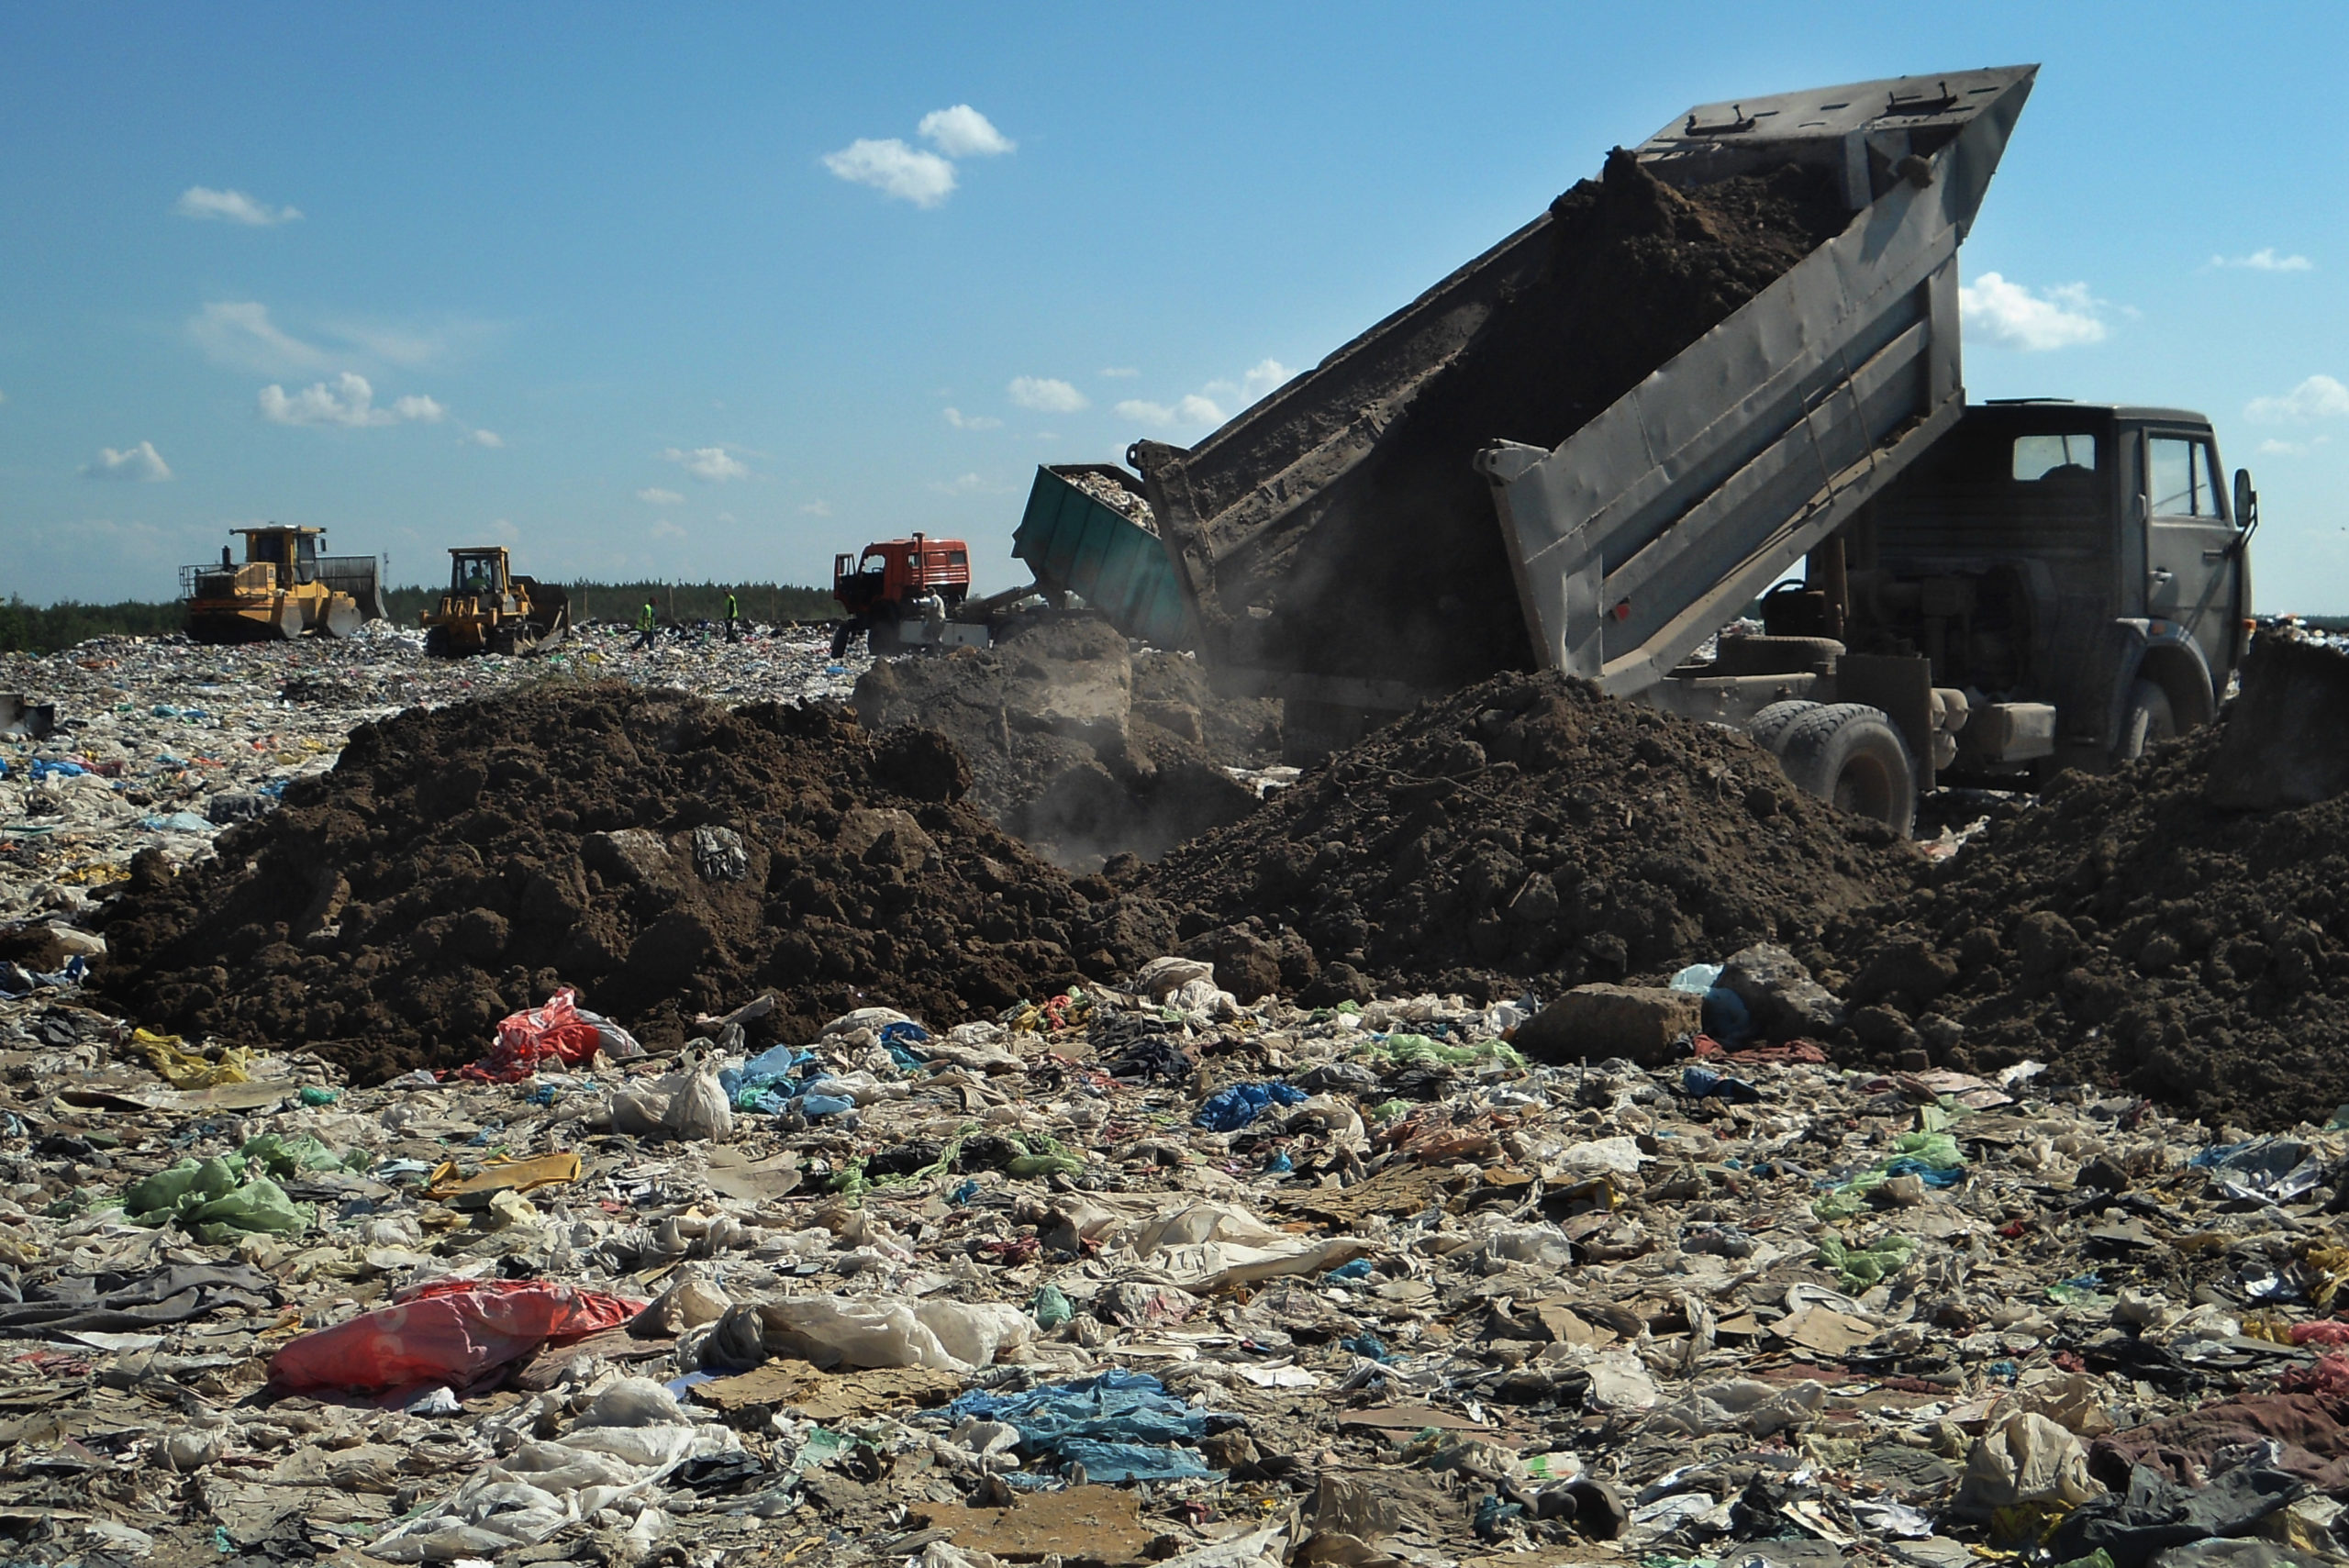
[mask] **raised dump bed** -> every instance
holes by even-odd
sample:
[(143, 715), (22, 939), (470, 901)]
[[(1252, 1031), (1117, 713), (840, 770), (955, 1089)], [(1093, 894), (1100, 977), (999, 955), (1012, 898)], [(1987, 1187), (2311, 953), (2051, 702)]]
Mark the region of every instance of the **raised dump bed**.
[[(1564, 652), (1590, 567), (1561, 587), (1552, 555), (1582, 521), (1643, 506), (1642, 573), (1703, 577), (1716, 543), (1688, 560), (1664, 533), (1689, 485), (1757, 486), (1783, 528), (1797, 528), (1811, 494), (1887, 479), (1908, 451), (1889, 434), (1955, 408), (1954, 253), (2034, 74), (2023, 67), (1876, 83), (1696, 109), (1557, 199), (1547, 212), (1189, 450), (1143, 441), (1131, 450), (1208, 659), (1229, 684), (1320, 705), (1392, 710), (1505, 668), (1589, 664)], [(1582, 445), (1535, 483), (1581, 487), (1545, 515), (1562, 523), (1561, 539), (1500, 527), (1495, 485), (1509, 495), (1572, 439)], [(1789, 397), (1817, 438), (1810, 486), (1752, 471), (1753, 440), (1784, 456)], [(1656, 616), (1680, 625), (1653, 592), (1629, 601), (1641, 635)], [(1784, 539), (1712, 562), (1723, 568), (1785, 555)]]
[(1149, 506), (1134, 476), (1109, 463), (1039, 466), (1027, 506), (1013, 539), (1013, 554), (1033, 572), (1038, 585), (1054, 595), (1074, 592), (1130, 637), (1171, 649), (1190, 646), (1189, 618), (1183, 594), (1162, 542), (1149, 526)]

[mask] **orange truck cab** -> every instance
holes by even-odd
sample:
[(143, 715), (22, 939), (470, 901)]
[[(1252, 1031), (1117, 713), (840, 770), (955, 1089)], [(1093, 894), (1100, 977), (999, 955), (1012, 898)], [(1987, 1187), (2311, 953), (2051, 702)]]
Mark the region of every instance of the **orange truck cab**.
[(860, 631), (867, 635), (875, 656), (910, 646), (984, 646), (989, 639), (985, 626), (962, 623), (951, 618), (969, 595), (969, 553), (965, 541), (915, 533), (908, 538), (872, 542), (859, 554), (840, 553), (835, 557), (834, 595), (848, 616), (834, 634), (834, 655), (839, 656)]

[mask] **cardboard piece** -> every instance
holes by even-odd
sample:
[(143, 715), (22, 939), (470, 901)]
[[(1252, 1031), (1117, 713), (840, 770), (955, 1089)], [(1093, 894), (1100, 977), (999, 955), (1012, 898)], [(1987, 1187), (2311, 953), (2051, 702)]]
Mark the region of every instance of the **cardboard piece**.
[(970, 1507), (956, 1504), (916, 1504), (913, 1514), (926, 1528), (950, 1530), (955, 1549), (963, 1552), (985, 1552), (1001, 1559), (1030, 1562), (1056, 1556), (1067, 1563), (1119, 1568), (1146, 1562), (1146, 1551), (1154, 1532), (1141, 1523), (1139, 1492), (1092, 1484), (1062, 1491), (1022, 1494), (1008, 1508)]
[(1364, 1427), (1376, 1429), (1415, 1431), (1428, 1427), (1445, 1430), (1490, 1431), (1490, 1424), (1477, 1422), (1458, 1412), (1420, 1405), (1387, 1405), (1342, 1413), (1339, 1418), (1340, 1427)]
[(691, 1392), (697, 1401), (728, 1411), (751, 1407), (785, 1406), (818, 1421), (833, 1421), (873, 1415), (913, 1406), (928, 1407), (942, 1404), (963, 1391), (965, 1380), (955, 1373), (924, 1368), (887, 1368), (844, 1373), (829, 1373), (802, 1360), (774, 1360), (746, 1373), (696, 1385)]

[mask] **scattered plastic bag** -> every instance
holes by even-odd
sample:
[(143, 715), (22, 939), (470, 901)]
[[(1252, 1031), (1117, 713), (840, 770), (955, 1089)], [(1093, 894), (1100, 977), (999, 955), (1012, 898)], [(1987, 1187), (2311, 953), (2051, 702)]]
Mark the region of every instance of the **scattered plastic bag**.
[(575, 1065), (592, 1059), (604, 1041), (603, 1026), (580, 1016), (573, 989), (562, 987), (541, 1006), (510, 1015), (499, 1023), (495, 1044), (481, 1062), (457, 1070), (455, 1076), (479, 1082), (507, 1083), (528, 1078), (547, 1064)]
[(551, 1340), (572, 1338), (620, 1326), (643, 1308), (645, 1302), (562, 1284), (514, 1280), (438, 1280), (402, 1292), (392, 1305), (295, 1340), (278, 1350), (270, 1362), (271, 1384), (289, 1391), (328, 1389), (369, 1391), (436, 1384), (463, 1386), (484, 1373), (532, 1353)]

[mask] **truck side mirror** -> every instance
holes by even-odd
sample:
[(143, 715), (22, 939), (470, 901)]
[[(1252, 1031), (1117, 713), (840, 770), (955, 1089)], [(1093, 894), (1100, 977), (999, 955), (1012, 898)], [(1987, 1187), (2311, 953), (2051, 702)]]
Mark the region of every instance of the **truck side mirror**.
[(2258, 519), (2258, 501), (2248, 469), (2240, 468), (2235, 471), (2232, 488), (2232, 503), (2235, 524), (2245, 535), (2256, 527)]

